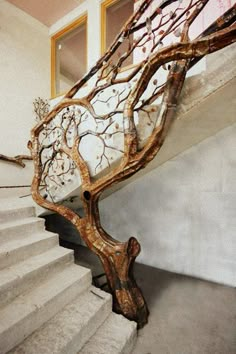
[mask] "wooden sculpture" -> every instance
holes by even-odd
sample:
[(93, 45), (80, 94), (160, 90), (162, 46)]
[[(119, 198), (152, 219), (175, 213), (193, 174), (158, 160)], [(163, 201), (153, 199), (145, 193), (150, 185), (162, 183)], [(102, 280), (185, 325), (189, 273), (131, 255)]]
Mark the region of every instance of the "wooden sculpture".
[(7, 155), (0, 154), (0, 160), (8, 162), (15, 164), (24, 168), (25, 166), (25, 162), (24, 164), (23, 160), (32, 160), (32, 157), (28, 155), (18, 155), (14, 157), (6, 156)]
[[(235, 5), (195, 39), (189, 39), (189, 29), (209, 0), (178, 1), (174, 0), (161, 1), (152, 14), (148, 12), (152, 0), (142, 1), (137, 10), (125, 24), (108, 50), (83, 78), (77, 82), (63, 98), (32, 131), (29, 147), (33, 158), (35, 171), (32, 186), (32, 194), (35, 201), (43, 207), (60, 214), (72, 223), (88, 246), (101, 259), (107, 278), (109, 287), (113, 296), (114, 310), (137, 322), (140, 328), (147, 322), (148, 310), (143, 296), (135, 281), (133, 274), (133, 264), (140, 251), (140, 244), (133, 236), (126, 242), (120, 242), (111, 237), (101, 226), (99, 212), (99, 199), (102, 193), (113, 185), (128, 178), (147, 165), (156, 155), (163, 143), (174, 119), (176, 107), (188, 69), (203, 57), (235, 42), (236, 38), (236, 7)], [(81, 198), (83, 205), (83, 217), (62, 203), (58, 197), (73, 178), (81, 178)], [(158, 107), (155, 124), (151, 121), (152, 131), (144, 146), (140, 146), (137, 124), (140, 111), (148, 115), (153, 103)], [(143, 59), (128, 70), (124, 70), (127, 58), (138, 50), (142, 52)], [(89, 165), (86, 155), (86, 147), (94, 143), (94, 150), (99, 147), (94, 163)], [(161, 70), (168, 73), (163, 81), (159, 80), (159, 74)], [(121, 144), (117, 146), (114, 142), (118, 136)], [(44, 190), (39, 190), (39, 185), (45, 185)]]

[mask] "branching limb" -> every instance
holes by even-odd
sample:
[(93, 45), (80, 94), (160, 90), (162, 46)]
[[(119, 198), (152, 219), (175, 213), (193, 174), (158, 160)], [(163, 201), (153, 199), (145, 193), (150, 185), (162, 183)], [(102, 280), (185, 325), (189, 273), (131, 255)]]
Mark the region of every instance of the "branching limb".
[(14, 157), (10, 157), (2, 154), (0, 154), (0, 160), (1, 160), (13, 163), (18, 165), (24, 168), (25, 166), (25, 162), (24, 164), (23, 160), (32, 160), (32, 157), (28, 155), (18, 155)]

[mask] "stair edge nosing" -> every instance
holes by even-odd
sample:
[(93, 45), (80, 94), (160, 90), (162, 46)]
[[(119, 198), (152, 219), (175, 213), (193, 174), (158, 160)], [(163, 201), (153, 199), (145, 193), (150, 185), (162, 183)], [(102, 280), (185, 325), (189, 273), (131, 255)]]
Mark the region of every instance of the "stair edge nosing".
[[(88, 269), (87, 273), (85, 270), (77, 279), (73, 279), (73, 282), (65, 287), (49, 298), (43, 303), (36, 304), (31, 304), (25, 311), (25, 312), (18, 321), (13, 321), (13, 323), (8, 323), (9, 327), (2, 328), (2, 332), (0, 332), (0, 352), (6, 353), (19, 344), (23, 339), (27, 337), (35, 331), (46, 322), (56, 315), (58, 308), (64, 308), (69, 302), (74, 300), (77, 296), (86, 290), (91, 284), (91, 273)], [(8, 311), (14, 309), (10, 309), (10, 305), (14, 306), (14, 301), (8, 306)], [(33, 318), (36, 314), (37, 321)], [(33, 305), (34, 305), (34, 310), (32, 310)], [(38, 291), (35, 288), (34, 291)], [(31, 292), (28, 295), (29, 298)]]

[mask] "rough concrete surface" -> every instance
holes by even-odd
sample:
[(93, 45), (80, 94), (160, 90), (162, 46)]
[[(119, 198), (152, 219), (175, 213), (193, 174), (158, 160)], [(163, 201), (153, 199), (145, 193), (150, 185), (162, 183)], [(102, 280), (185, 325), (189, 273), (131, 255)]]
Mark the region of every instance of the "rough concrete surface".
[(136, 340), (137, 331), (136, 328), (136, 323), (131, 321), (126, 320), (122, 315), (111, 313), (105, 321), (100, 327), (94, 335), (77, 354), (129, 354), (133, 347)]
[(142, 250), (137, 261), (144, 264), (169, 271), (196, 277), (231, 286), (236, 286), (236, 224), (235, 220), (236, 212), (236, 123), (187, 150), (140, 178), (100, 202), (101, 222), (106, 231), (115, 238), (121, 241), (125, 241), (131, 236), (135, 236), (141, 244)]
[(9, 354), (62, 354), (67, 354), (76, 353), (96, 331), (99, 326), (103, 323), (106, 318), (111, 312), (111, 298), (109, 294), (103, 292), (98, 289), (91, 287), (71, 302), (54, 317), (42, 326), (39, 330), (35, 332), (16, 348), (12, 350)]
[(0, 353), (6, 353), (15, 346), (22, 342), (22, 340), (36, 330), (47, 321), (57, 314), (59, 310), (75, 299), (77, 296), (88, 288), (90, 284), (90, 273), (87, 269), (79, 268), (73, 264), (68, 266), (60, 273), (48, 278), (39, 285), (28, 292), (17, 297), (9, 304), (1, 309), (0, 310)]
[(62, 248), (57, 245), (42, 254), (37, 255), (29, 258), (23, 261), (6, 268), (0, 271), (0, 307), (8, 303), (21, 294), (35, 287), (39, 284), (50, 275), (51, 276), (56, 273), (62, 271), (66, 267), (68, 263), (72, 263), (74, 258), (72, 251)]
[(136, 274), (137, 280), (143, 290), (144, 294), (149, 306), (150, 314), (148, 325), (139, 331), (136, 345), (133, 354), (236, 354), (236, 289), (197, 279), (163, 271), (143, 265), (136, 265)]
[[(90, 349), (96, 346), (99, 337), (99, 354), (108, 352), (111, 346), (113, 354), (130, 354), (136, 338), (136, 324), (127, 320), (123, 317), (112, 313), (112, 302), (111, 295), (97, 288), (91, 286), (91, 270), (74, 264), (73, 252), (58, 245), (58, 235), (44, 230), (44, 220), (35, 217), (34, 209), (16, 200), (1, 200), (0, 211), (0, 345), (0, 353), (43, 354), (76, 354), (83, 347), (83, 353), (88, 354)], [(114, 333), (112, 343), (109, 341)], [(95, 339), (91, 338), (95, 333)]]

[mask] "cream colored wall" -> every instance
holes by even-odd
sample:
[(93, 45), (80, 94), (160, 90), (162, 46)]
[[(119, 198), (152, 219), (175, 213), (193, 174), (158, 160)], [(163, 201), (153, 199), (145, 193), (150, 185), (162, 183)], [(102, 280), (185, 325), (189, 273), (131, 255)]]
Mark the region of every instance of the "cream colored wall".
[(141, 244), (142, 250), (136, 261), (155, 267), (178, 273), (197, 277), (236, 287), (236, 224), (235, 220), (236, 212), (236, 162), (235, 151), (236, 123), (178, 155), (139, 179), (131, 183), (124, 188), (105, 199), (100, 203), (100, 209), (103, 226), (107, 232), (117, 239), (125, 241), (131, 236), (135, 236)]
[[(0, 108), (0, 122), (1, 126), (0, 135), (0, 153), (12, 156), (19, 154), (30, 154), (26, 146), (30, 136), (30, 129), (35, 123), (33, 112), (33, 100), (37, 97), (48, 98), (50, 94), (50, 41), (47, 27), (15, 7), (4, 0), (0, 0), (0, 7)], [(27, 167), (23, 169), (14, 165), (0, 161), (0, 186), (19, 185), (31, 184), (32, 174), (31, 162), (27, 163)], [(4, 191), (0, 188), (0, 196)], [(4, 195), (9, 195), (5, 190)]]

